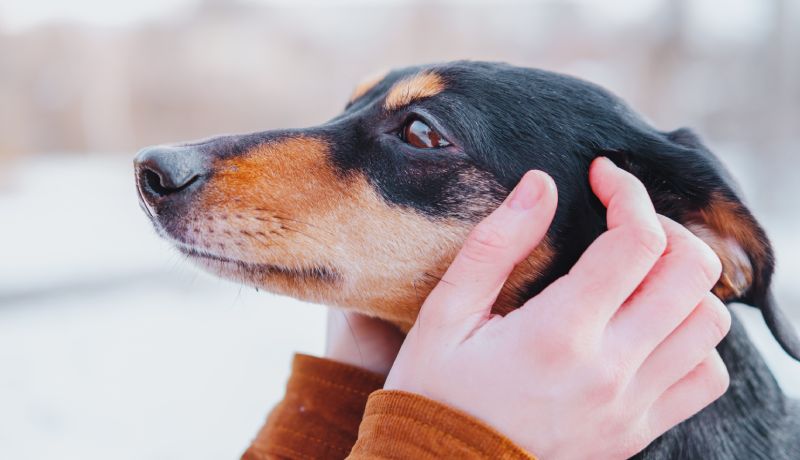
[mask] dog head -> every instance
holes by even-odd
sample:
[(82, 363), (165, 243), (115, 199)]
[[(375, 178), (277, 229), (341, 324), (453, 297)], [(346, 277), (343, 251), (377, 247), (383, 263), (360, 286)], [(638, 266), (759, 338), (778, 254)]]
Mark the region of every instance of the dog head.
[(725, 301), (743, 301), (761, 308), (771, 330), (788, 352), (800, 359), (800, 343), (768, 296), (774, 257), (766, 235), (736, 193), (733, 182), (715, 157), (688, 131), (661, 132), (653, 129), (616, 97), (595, 85), (559, 74), (492, 63), (458, 62), (396, 70), (359, 85), (344, 111), (326, 123), (312, 128), (217, 137), (197, 142), (153, 147), (141, 151), (135, 162), (137, 185), (143, 206), (159, 233), (190, 259), (216, 274), (275, 292), (379, 316), (407, 329), (413, 323), (420, 305), (458, 251), (469, 230), (500, 203), (527, 170), (540, 169), (554, 177), (559, 193), (558, 211), (544, 243), (516, 268), (499, 296), (494, 310), (502, 314), (518, 306), (570, 268), (587, 246), (604, 230), (605, 211), (589, 189), (587, 174), (591, 160), (603, 154), (637, 176), (646, 185), (658, 212), (683, 223), (711, 246), (723, 261), (723, 274), (714, 292)]

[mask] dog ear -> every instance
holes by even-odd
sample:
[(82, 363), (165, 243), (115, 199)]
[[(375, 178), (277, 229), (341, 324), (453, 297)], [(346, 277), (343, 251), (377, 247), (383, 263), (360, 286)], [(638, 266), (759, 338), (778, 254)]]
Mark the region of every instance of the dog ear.
[(786, 352), (800, 361), (800, 340), (786, 316), (775, 304), (769, 289), (774, 268), (773, 250), (764, 231), (738, 196), (733, 180), (721, 164), (693, 133), (683, 128), (673, 132), (650, 138), (639, 148), (626, 151), (606, 151), (602, 152), (619, 166), (637, 176), (645, 185), (652, 199), (657, 212), (681, 223), (703, 240), (716, 252), (722, 263), (723, 271), (713, 292), (724, 302), (743, 302), (760, 309), (769, 329)]

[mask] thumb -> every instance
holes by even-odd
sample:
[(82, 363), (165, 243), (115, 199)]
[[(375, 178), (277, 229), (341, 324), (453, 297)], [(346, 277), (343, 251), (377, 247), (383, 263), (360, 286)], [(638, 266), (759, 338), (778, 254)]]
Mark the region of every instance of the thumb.
[(422, 306), (417, 323), (432, 321), (436, 324), (464, 324), (467, 335), (490, 315), (491, 308), (508, 276), (516, 265), (526, 258), (544, 237), (552, 221), (557, 206), (557, 192), (552, 178), (542, 171), (529, 171), (500, 206), (473, 229), (459, 252), (439, 283), (432, 291)]

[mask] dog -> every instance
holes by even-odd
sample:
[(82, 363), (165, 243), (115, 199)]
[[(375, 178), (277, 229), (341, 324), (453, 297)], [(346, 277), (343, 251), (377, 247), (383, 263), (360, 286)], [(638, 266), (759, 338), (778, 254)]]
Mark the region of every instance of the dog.
[[(511, 274), (492, 310), (499, 314), (509, 313), (568, 271), (591, 242), (605, 230), (605, 210), (589, 189), (588, 166), (595, 157), (605, 156), (643, 181), (658, 212), (683, 224), (717, 252), (724, 270), (713, 292), (725, 302), (743, 302), (760, 309), (771, 332), (787, 353), (800, 361), (800, 340), (769, 292), (775, 257), (765, 232), (742, 201), (732, 178), (713, 154), (687, 129), (665, 132), (655, 130), (616, 96), (591, 83), (551, 72), (496, 63), (461, 61), (395, 70), (360, 83), (343, 112), (326, 123), (312, 128), (215, 137), (199, 141), (146, 148), (136, 156), (134, 168), (140, 202), (159, 234), (193, 262), (214, 273), (248, 285), (385, 319), (408, 331), (422, 303), (454, 257), (472, 227), (500, 204), (526, 171), (539, 168), (552, 176), (559, 192), (558, 211), (545, 239)], [(730, 372), (731, 386), (724, 396), (698, 414), (664, 434), (636, 457), (646, 459), (800, 459), (800, 403), (786, 397), (736, 319), (718, 349)]]

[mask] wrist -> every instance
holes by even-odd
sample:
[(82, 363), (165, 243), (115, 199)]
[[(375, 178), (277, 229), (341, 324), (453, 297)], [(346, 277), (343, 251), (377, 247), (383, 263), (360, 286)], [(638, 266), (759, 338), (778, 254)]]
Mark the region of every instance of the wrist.
[(328, 330), (325, 357), (334, 361), (361, 368), (365, 370), (385, 376), (388, 374), (403, 340), (403, 335), (397, 328), (390, 324), (377, 319), (357, 314), (331, 310), (328, 317)]
[(365, 351), (359, 352), (358, 350), (354, 350), (349, 347), (333, 345), (328, 348), (324, 355), (325, 358), (338, 363), (347, 365), (377, 374), (385, 376), (389, 373), (392, 363), (391, 359), (384, 356), (376, 356)]

